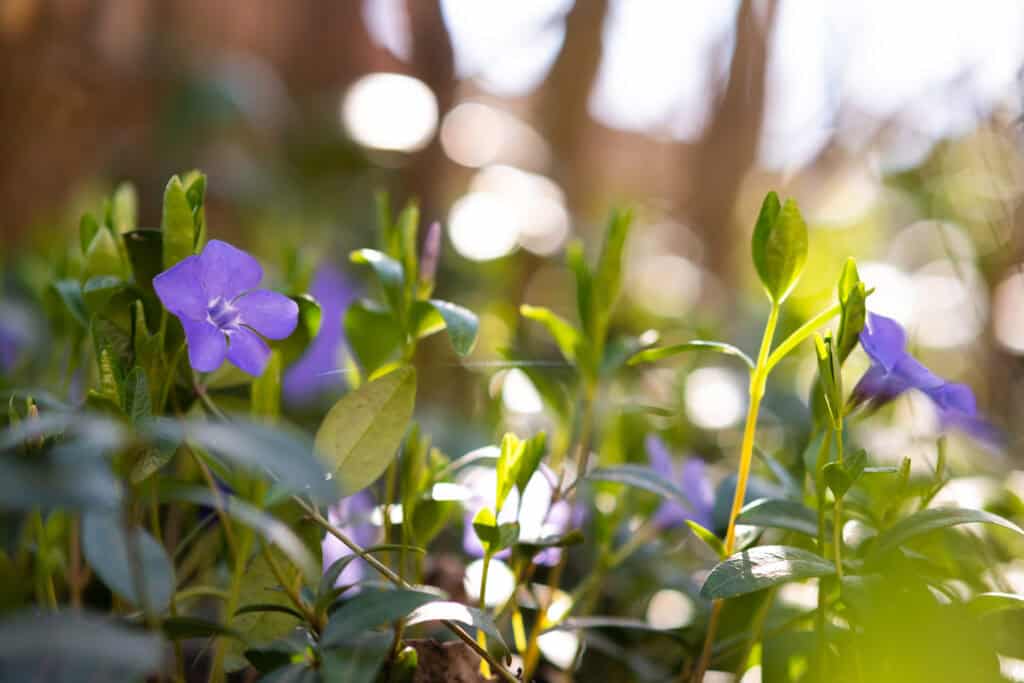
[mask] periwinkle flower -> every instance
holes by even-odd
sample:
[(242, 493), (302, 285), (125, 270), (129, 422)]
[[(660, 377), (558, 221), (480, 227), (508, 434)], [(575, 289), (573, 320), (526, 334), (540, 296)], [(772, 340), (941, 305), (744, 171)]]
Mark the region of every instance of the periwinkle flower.
[(870, 312), (859, 338), (861, 345), (871, 360), (871, 365), (852, 391), (851, 401), (854, 406), (866, 403), (874, 410), (911, 389), (922, 391), (935, 405), (941, 429), (958, 429), (991, 446), (1000, 446), (1003, 437), (998, 430), (978, 414), (973, 393), (966, 385), (947, 381), (933, 373), (907, 352), (905, 331), (895, 320)]
[(263, 373), (271, 351), (263, 338), (284, 339), (295, 330), (298, 320), (298, 305), (289, 298), (273, 291), (256, 289), (263, 277), (263, 270), (258, 261), (247, 253), (222, 241), (212, 240), (206, 245), (201, 254), (188, 257), (154, 278), (153, 285), (164, 307), (181, 321), (185, 331), (190, 364), (196, 370), (208, 373), (218, 369), (226, 358), (246, 373), (257, 376)]
[(689, 458), (680, 466), (676, 465), (670, 452), (662, 440), (653, 434), (646, 437), (645, 446), (652, 469), (665, 480), (678, 483), (680, 489), (690, 504), (688, 509), (675, 500), (664, 500), (655, 512), (652, 521), (655, 526), (662, 529), (668, 529), (681, 525), (687, 520), (691, 520), (708, 529), (713, 529), (714, 489), (707, 475), (704, 462), (698, 458)]
[[(358, 545), (365, 548), (377, 542), (379, 535), (378, 529), (369, 521), (375, 506), (374, 500), (370, 492), (365, 490), (343, 499), (328, 509), (328, 517), (331, 524), (341, 529)], [(321, 543), (321, 547), (324, 573), (340, 559), (354, 554), (352, 550), (332, 534), (327, 533)], [(355, 559), (348, 564), (339, 575), (335, 585), (340, 586), (352, 585), (365, 578), (368, 567), (363, 559)]]
[(357, 291), (346, 279), (340, 270), (329, 264), (319, 266), (310, 287), (310, 294), (319, 302), (321, 309), (321, 323), (319, 332), (302, 357), (290, 367), (284, 378), (283, 385), (284, 396), (290, 403), (297, 404), (313, 399), (323, 392), (340, 387), (343, 375), (338, 372), (345, 342), (343, 331), (344, 312), (357, 296)]

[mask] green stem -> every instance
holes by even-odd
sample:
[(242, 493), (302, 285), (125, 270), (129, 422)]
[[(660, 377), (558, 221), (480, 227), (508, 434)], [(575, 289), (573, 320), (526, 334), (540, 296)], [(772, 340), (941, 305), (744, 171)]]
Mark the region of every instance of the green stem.
[[(736, 487), (729, 519), (725, 543), (725, 556), (731, 555), (735, 550), (736, 521), (744, 502), (752, 463), (757, 420), (761, 400), (764, 396), (766, 383), (771, 363), (769, 355), (780, 311), (778, 303), (773, 302), (765, 327), (755, 367), (750, 378), (748, 411), (744, 429)], [(716, 600), (713, 604), (704, 645), (693, 679), (696, 683), (701, 683), (710, 662), (718, 623), (723, 604), (722, 600)]]
[[(831, 444), (832, 430), (826, 430), (822, 436), (822, 441), (818, 454), (815, 467), (815, 486), (817, 501), (817, 515), (818, 529), (817, 538), (818, 552), (823, 558), (827, 558), (827, 526), (825, 502), (825, 485), (823, 471), (828, 459)], [(826, 594), (823, 581), (819, 580), (818, 598), (815, 619), (816, 641), (817, 645), (815, 670), (820, 673), (824, 664), (825, 650), (826, 602)]]
[[(842, 562), (842, 529), (843, 525), (842, 514), (842, 496), (836, 496), (834, 500), (833, 537), (833, 541), (834, 563), (836, 567), (837, 577), (841, 584), (843, 575)], [(839, 463), (843, 463), (843, 443), (842, 424), (841, 421), (835, 431), (835, 435), (837, 451), (837, 459)]]
[[(775, 366), (780, 361), (797, 346), (806, 339), (815, 331), (841, 312), (841, 305), (837, 303), (816, 315), (805, 323), (782, 342), (776, 348), (767, 359), (766, 372), (770, 372)], [(762, 364), (759, 357), (759, 366)]]

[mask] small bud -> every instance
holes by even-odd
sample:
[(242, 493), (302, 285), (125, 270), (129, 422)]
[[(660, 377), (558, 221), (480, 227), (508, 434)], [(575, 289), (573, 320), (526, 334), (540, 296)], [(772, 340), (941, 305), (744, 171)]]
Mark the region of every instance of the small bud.
[(441, 224), (435, 220), (428, 228), (422, 248), (419, 267), (421, 283), (432, 288), (439, 261), (441, 248)]

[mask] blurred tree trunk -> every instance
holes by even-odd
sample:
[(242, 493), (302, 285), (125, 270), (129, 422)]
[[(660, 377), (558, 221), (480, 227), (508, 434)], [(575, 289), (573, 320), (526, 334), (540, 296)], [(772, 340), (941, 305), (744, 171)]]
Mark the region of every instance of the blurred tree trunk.
[[(407, 69), (430, 88), (437, 99), (439, 116), (443, 117), (455, 104), (456, 87), (454, 55), (450, 37), (442, 15), (440, 3), (417, 0), (407, 0), (406, 5), (411, 37), (411, 66)], [(422, 216), (425, 222), (442, 219), (447, 204), (444, 183), (448, 175), (446, 167), (449, 163), (440, 143), (440, 135), (435, 135), (427, 147), (416, 153), (407, 176), (407, 195), (418, 199)]]
[(764, 13), (757, 12), (754, 0), (743, 0), (736, 17), (735, 42), (728, 78), (715, 102), (706, 131), (695, 147), (688, 150), (683, 162), (691, 168), (685, 175), (692, 179), (690, 190), (679, 209), (706, 240), (707, 266), (728, 285), (734, 277), (733, 257), (736, 253), (737, 238), (743, 235), (734, 220), (734, 207), (745, 176), (756, 161), (763, 120), (769, 42), (776, 14), (777, 2), (773, 0), (764, 5)]
[(575, 3), (566, 18), (565, 39), (561, 50), (545, 82), (539, 101), (537, 119), (542, 132), (551, 146), (553, 169), (553, 175), (565, 192), (568, 206), (573, 213), (587, 210), (587, 203), (595, 200), (592, 190), (595, 178), (586, 142), (593, 137), (594, 126), (588, 113), (588, 99), (601, 62), (603, 29), (608, 6), (607, 0), (582, 0)]

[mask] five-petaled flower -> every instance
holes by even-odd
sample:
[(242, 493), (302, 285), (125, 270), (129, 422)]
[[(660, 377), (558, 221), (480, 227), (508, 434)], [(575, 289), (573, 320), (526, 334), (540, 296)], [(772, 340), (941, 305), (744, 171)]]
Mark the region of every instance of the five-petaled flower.
[(691, 520), (708, 529), (713, 529), (714, 489), (708, 477), (704, 462), (698, 458), (689, 458), (680, 466), (676, 465), (670, 452), (662, 440), (654, 435), (648, 435), (645, 444), (651, 467), (664, 480), (678, 483), (681, 490), (690, 504), (689, 510), (676, 500), (664, 500), (655, 512), (651, 522), (659, 529), (669, 529), (681, 525), (687, 520)]
[(860, 334), (860, 344), (873, 363), (852, 391), (851, 401), (855, 406), (866, 402), (873, 410), (911, 389), (921, 391), (931, 400), (937, 411), (940, 424), (943, 429), (957, 428), (990, 446), (1000, 446), (1003, 437), (998, 430), (978, 414), (974, 396), (969, 387), (963, 384), (949, 382), (933, 373), (907, 352), (905, 332), (898, 322), (874, 313), (868, 315), (865, 327)]
[(201, 254), (188, 257), (154, 278), (153, 284), (157, 294), (166, 309), (180, 319), (185, 331), (190, 364), (197, 371), (210, 372), (220, 367), (226, 358), (242, 370), (254, 376), (262, 375), (271, 352), (263, 338), (284, 339), (296, 329), (298, 318), (298, 305), (289, 298), (273, 291), (256, 289), (263, 277), (263, 271), (258, 261), (250, 255), (224, 242), (213, 240), (206, 245)]

